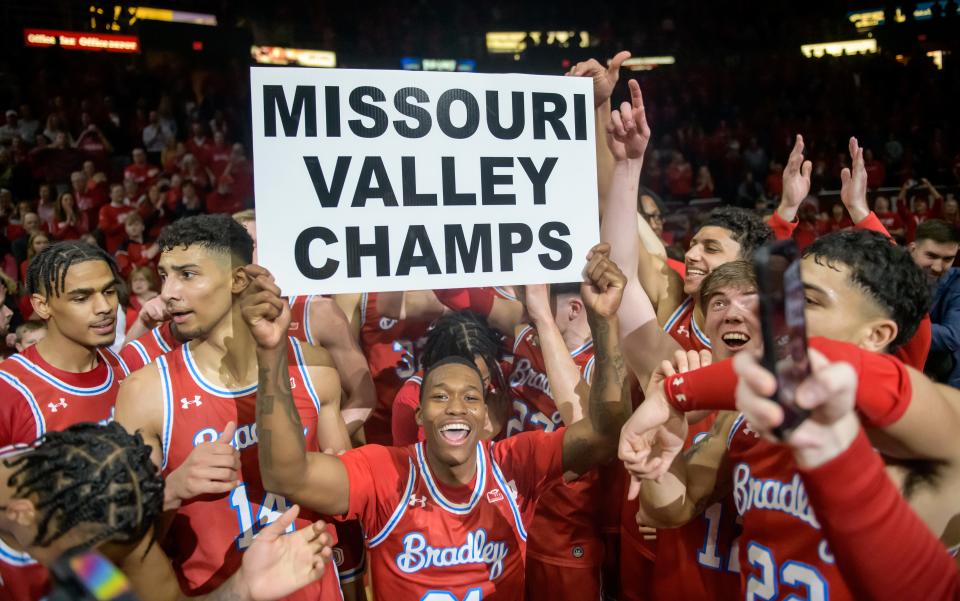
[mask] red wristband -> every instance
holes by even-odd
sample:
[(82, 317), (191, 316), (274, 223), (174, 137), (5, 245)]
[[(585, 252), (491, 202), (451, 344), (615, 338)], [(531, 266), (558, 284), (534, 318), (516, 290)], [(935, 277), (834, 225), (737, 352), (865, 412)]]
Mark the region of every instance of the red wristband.
[(495, 295), (491, 288), (456, 288), (452, 289), (433, 290), (435, 295), (442, 304), (455, 311), (470, 310), (484, 316), (489, 316), (492, 309)]
[(668, 377), (664, 384), (665, 391), (668, 402), (679, 411), (686, 412), (701, 410), (736, 410), (735, 396), (737, 377), (733, 369), (731, 360), (724, 360), (694, 371)]
[(783, 240), (790, 239), (799, 222), (795, 217), (794, 220), (789, 222), (785, 220), (775, 211), (772, 216), (768, 220), (768, 224), (771, 228), (774, 234), (775, 240)]

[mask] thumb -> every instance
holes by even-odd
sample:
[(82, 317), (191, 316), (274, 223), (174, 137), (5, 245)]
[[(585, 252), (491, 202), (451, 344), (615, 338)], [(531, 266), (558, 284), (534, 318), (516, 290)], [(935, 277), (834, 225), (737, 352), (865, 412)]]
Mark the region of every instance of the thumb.
[(229, 445), (232, 441), (236, 430), (236, 426), (235, 422), (231, 421), (227, 423), (227, 424), (222, 434), (218, 437), (217, 442), (221, 442)]
[(639, 496), (640, 490), (641, 482), (633, 476), (631, 474), (628, 490), (628, 500), (631, 501), (635, 500)]
[(851, 178), (851, 172), (849, 168), (843, 168), (841, 171), (841, 180), (842, 186), (846, 186), (849, 182)]
[(801, 175), (805, 178), (810, 178), (812, 171), (812, 162), (808, 160), (803, 162), (801, 168)]
[(268, 540), (276, 539), (281, 536), (284, 532), (294, 521), (298, 515), (300, 510), (299, 505), (295, 504), (287, 510), (274, 522), (261, 530), (257, 537), (262, 537), (266, 536)]
[(608, 63), (608, 73), (612, 75), (618, 75), (620, 67), (626, 59), (630, 58), (631, 54), (629, 51), (624, 50), (616, 54)]

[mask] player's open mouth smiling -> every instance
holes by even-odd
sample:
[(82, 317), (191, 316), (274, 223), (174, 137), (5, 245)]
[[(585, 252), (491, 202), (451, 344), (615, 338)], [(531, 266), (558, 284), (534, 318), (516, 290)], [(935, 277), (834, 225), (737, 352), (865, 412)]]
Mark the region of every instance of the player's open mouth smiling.
[(728, 332), (722, 335), (721, 338), (725, 345), (733, 351), (738, 351), (750, 341), (751, 337), (745, 333), (741, 332), (737, 332)]
[(438, 428), (438, 432), (445, 442), (455, 445), (460, 445), (466, 442), (472, 430), (471, 426), (467, 423), (463, 421), (445, 423)]

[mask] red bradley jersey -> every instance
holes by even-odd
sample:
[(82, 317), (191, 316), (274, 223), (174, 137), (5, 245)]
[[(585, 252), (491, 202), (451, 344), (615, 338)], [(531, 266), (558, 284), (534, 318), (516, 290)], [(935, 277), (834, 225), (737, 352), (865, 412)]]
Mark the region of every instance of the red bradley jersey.
[[(530, 528), (529, 554), (539, 560), (548, 563), (573, 567), (597, 566), (603, 560), (603, 544), (599, 524), (599, 512), (603, 504), (598, 470), (594, 469), (572, 482), (561, 481), (545, 491)], [(513, 407), (513, 412), (505, 430), (508, 437), (523, 431), (553, 431), (563, 424), (550, 389), (537, 331), (528, 325), (518, 333), (513, 349), (514, 365), (509, 381)], [(594, 364), (594, 348), (591, 340), (570, 353), (586, 382), (591, 381)]]
[[(200, 497), (186, 501), (178, 510), (162, 545), (171, 559), (182, 590), (192, 596), (208, 592), (216, 588), (239, 568), (243, 551), (249, 547), (260, 528), (274, 521), (291, 505), (284, 497), (265, 491), (260, 476), (255, 418), (257, 384), (238, 390), (223, 389), (206, 380), (195, 364), (189, 345), (183, 345), (180, 350), (156, 358), (156, 365), (160, 374), (164, 408), (162, 472), (165, 478), (185, 461), (195, 446), (216, 440), (230, 420), (238, 426), (232, 443), (241, 453), (241, 484), (225, 495)], [(300, 343), (291, 337), (288, 353), (291, 391), (303, 424), (308, 451), (320, 450), (316, 438), (320, 403), (302, 359)], [(328, 570), (322, 579), (300, 590), (289, 598), (315, 601), (319, 599), (341, 599), (336, 570)], [(302, 511), (291, 529), (307, 527), (313, 519)]]
[(348, 518), (359, 518), (366, 533), (372, 572), (372, 581), (375, 597), (392, 601), (489, 601), (522, 599), (524, 588), (524, 559), (528, 527), (540, 494), (562, 477), (563, 429), (555, 432), (531, 432), (493, 443), (485, 440), (476, 444), (476, 474), (470, 485), (457, 487), (445, 485), (431, 473), (423, 443), (402, 448), (368, 445), (341, 455), (351, 483)]
[[(735, 601), (741, 597), (738, 546), (739, 525), (732, 497), (728, 495), (721, 500), (708, 506), (701, 514), (688, 523), (678, 528), (658, 529), (654, 576), (654, 600), (674, 599), (689, 599), (725, 601)], [(686, 447), (692, 446), (707, 434), (717, 418), (715, 414), (690, 427)]]
[[(126, 375), (117, 357), (107, 349), (100, 349), (98, 365), (92, 371), (81, 373), (66, 372), (51, 365), (42, 358), (34, 345), (0, 363), (0, 447), (18, 444), (29, 444), (47, 432), (61, 430), (80, 422), (107, 422), (112, 420), (119, 383)], [(0, 541), (0, 600), (24, 601), (40, 599), (50, 587), (47, 570), (25, 553), (17, 551)]]
[(427, 321), (396, 320), (380, 315), (377, 310), (376, 293), (361, 294), (360, 305), (361, 326), (359, 343), (368, 361), (368, 366), (376, 388), (377, 405), (365, 425), (367, 443), (387, 444), (391, 442), (391, 419), (392, 403), (398, 390), (406, 379), (414, 375), (419, 368), (419, 354), (426, 339)]
[(313, 339), (310, 329), (310, 322), (309, 309), (311, 302), (315, 295), (301, 295), (289, 298), (291, 314), (291, 321), (288, 330), (288, 335), (312, 345), (318, 344)]
[(671, 335), (684, 350), (711, 350), (711, 343), (709, 339), (702, 331), (696, 323), (694, 316), (695, 304), (692, 297), (687, 297), (675, 311), (664, 325), (664, 331)]
[(173, 335), (171, 331), (171, 322), (167, 321), (125, 345), (121, 350), (120, 357), (124, 362), (130, 373), (139, 369), (150, 363), (158, 357), (182, 345)]
[(845, 584), (809, 501), (804, 485), (789, 448), (762, 440), (741, 415), (734, 424), (729, 437), (729, 457), (733, 470), (733, 496), (737, 511), (743, 519), (743, 530), (739, 545), (740, 564), (743, 589), (747, 598), (781, 600), (802, 598), (812, 600), (853, 601), (853, 596)]

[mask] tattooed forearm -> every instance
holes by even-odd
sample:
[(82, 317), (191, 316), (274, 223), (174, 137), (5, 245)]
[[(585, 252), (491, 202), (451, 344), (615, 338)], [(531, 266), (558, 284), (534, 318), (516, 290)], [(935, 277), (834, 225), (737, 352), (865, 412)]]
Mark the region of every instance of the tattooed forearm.
[(280, 352), (270, 351), (257, 352), (259, 363), (256, 420), (261, 474), (265, 484), (272, 492), (283, 493), (289, 486), (294, 486), (306, 460), (306, 449), (302, 422), (293, 398), (290, 384), (287, 358), (285, 350)]
[(621, 426), (625, 418), (623, 407), (624, 384), (626, 380), (627, 372), (620, 350), (615, 318), (607, 319), (588, 312), (588, 320), (593, 336), (596, 361), (596, 373), (594, 382), (591, 388), (591, 394), (589, 416), (594, 429), (604, 436), (614, 436)]

